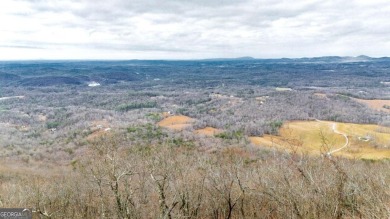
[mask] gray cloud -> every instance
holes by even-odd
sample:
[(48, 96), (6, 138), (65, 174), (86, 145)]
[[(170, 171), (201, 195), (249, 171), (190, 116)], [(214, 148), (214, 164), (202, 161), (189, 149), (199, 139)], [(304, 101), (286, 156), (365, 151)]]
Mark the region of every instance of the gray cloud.
[[(356, 55), (365, 54), (373, 56), (384, 56), (389, 49), (390, 28), (389, 19), (390, 4), (384, 0), (355, 0), (351, 1), (333, 0), (326, 1), (314, 0), (309, 1), (303, 0), (294, 1), (280, 0), (246, 0), (242, 1), (226, 0), (168, 0), (164, 1), (154, 0), (145, 1), (137, 0), (115, 0), (107, 1), (85, 0), (17, 0), (18, 5), (12, 7), (13, 1), (5, 0), (9, 2), (9, 10), (3, 8), (4, 19), (15, 21), (15, 25), (0, 23), (0, 44), (4, 47), (26, 48), (33, 47), (46, 49), (48, 54), (52, 51), (62, 50), (65, 58), (72, 58), (70, 53), (75, 49), (83, 51), (88, 59), (89, 50), (99, 54), (104, 58), (108, 50), (125, 58), (138, 58), (132, 56), (139, 55), (147, 58), (152, 51), (168, 56), (163, 58), (172, 58), (191, 57), (196, 58), (246, 56), (265, 57), (292, 57), (330, 55)], [(145, 56), (141, 55), (144, 50)]]
[(0, 43), (0, 48), (10, 48), (25, 49), (45, 49), (45, 48), (37, 46), (27, 45), (2, 45)]

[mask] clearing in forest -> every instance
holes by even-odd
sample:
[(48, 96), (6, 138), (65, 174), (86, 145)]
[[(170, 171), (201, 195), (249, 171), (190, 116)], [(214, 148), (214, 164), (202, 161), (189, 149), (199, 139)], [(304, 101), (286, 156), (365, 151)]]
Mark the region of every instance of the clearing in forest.
[(266, 135), (262, 137), (250, 137), (251, 142), (255, 145), (262, 146), (273, 147), (278, 149), (316, 155), (325, 154), (329, 153), (335, 156), (341, 156), (350, 158), (373, 159), (379, 159), (390, 158), (390, 128), (376, 125), (355, 124), (347, 123), (341, 123), (326, 121), (321, 121), (295, 121), (284, 124), (280, 130), (278, 136), (270, 135)]
[(213, 136), (222, 132), (223, 132), (222, 130), (211, 127), (204, 127), (206, 128), (196, 130), (195, 133), (198, 134), (209, 136)]
[(381, 111), (390, 112), (390, 100), (377, 99), (369, 100), (364, 99), (350, 98), (353, 100), (366, 105), (370, 108)]
[[(195, 121), (196, 120), (190, 117), (181, 115), (169, 116), (169, 114), (165, 114), (164, 116), (165, 118), (159, 122), (157, 123), (160, 127), (164, 127), (172, 130), (181, 131), (187, 128), (192, 126)], [(208, 136), (213, 136), (222, 132), (224, 131), (222, 130), (211, 127), (206, 127), (204, 128), (195, 130), (194, 133), (196, 134)]]
[(186, 128), (191, 126), (191, 123), (195, 120), (191, 118), (186, 116), (181, 115), (177, 115), (175, 116), (170, 116), (166, 118), (165, 118), (159, 122), (158, 123), (159, 126), (175, 130), (182, 130)]

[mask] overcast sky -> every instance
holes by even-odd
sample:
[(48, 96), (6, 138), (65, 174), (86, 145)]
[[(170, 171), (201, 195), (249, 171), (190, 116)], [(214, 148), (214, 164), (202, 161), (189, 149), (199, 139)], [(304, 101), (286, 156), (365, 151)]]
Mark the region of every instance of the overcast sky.
[(179, 59), (252, 56), (258, 58), (303, 57), (325, 56), (330, 55), (350, 56), (367, 55), (376, 57), (383, 56), (390, 56), (390, 2), (385, 0), (255, 0), (80, 0), (1, 0), (0, 9), (0, 60), (19, 59)]

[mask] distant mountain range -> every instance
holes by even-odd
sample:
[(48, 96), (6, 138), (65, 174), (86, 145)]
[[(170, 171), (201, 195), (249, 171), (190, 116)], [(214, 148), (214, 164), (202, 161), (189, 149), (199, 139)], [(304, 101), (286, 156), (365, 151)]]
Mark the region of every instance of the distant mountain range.
[(127, 60), (68, 60), (28, 60), (0, 61), (0, 63), (21, 63), (25, 64), (38, 63), (86, 63), (107, 62), (126, 63), (130, 62), (133, 63), (145, 63), (168, 62), (225, 62), (238, 61), (249, 62), (272, 63), (335, 63), (341, 63), (364, 62), (390, 62), (390, 57), (381, 57), (377, 58), (371, 57), (365, 55), (355, 56), (331, 56), (313, 57), (291, 58), (271, 58), (267, 59), (263, 58), (256, 58), (248, 56), (233, 58), (218, 58), (196, 59), (189, 60), (179, 59), (171, 60), (167, 59), (167, 60), (162, 59), (150, 60), (135, 59)]
[[(255, 83), (262, 86), (292, 86), (291, 84), (298, 86), (334, 86), (339, 82), (338, 86), (345, 86), (353, 78), (353, 85), (358, 84), (368, 86), (366, 81), (370, 81), (370, 86), (389, 86), (380, 82), (389, 82), (388, 71), (390, 64), (390, 57), (374, 58), (366, 56), (348, 57), (329, 56), (325, 57), (301, 58), (259, 59), (249, 57), (194, 60), (87, 60), (52, 60), (0, 62), (0, 87), (5, 86), (77, 86), (94, 87), (90, 84), (98, 84), (102, 86), (120, 83), (131, 83), (135, 85), (142, 82), (153, 84), (170, 83), (182, 83), (194, 80), (212, 87), (224, 83)], [(343, 76), (347, 80), (340, 80)], [(329, 81), (329, 77), (334, 80)], [(375, 80), (370, 78), (375, 76)]]
[(368, 56), (362, 55), (360, 56), (353, 57), (351, 56), (326, 56), (322, 57), (304, 58), (290, 59), (290, 60), (302, 62), (360, 62), (379, 61), (389, 61), (390, 59), (389, 57), (373, 58)]
[(230, 58), (219, 58), (203, 59), (199, 60), (202, 61), (238, 61), (243, 60), (241, 61), (250, 60), (256, 60), (255, 58), (248, 56), (244, 56), (246, 57)]
[(277, 62), (286, 62), (290, 63), (294, 62), (305, 63), (340, 63), (357, 62), (361, 62), (384, 61), (390, 61), (390, 57), (385, 57), (375, 58), (363, 55), (362, 55), (354, 57), (352, 56), (332, 56), (314, 57), (292, 58), (286, 58), (264, 59), (259, 59), (248, 56), (235, 58), (222, 58), (204, 59), (198, 60), (201, 61), (252, 61), (257, 60), (255, 61)]

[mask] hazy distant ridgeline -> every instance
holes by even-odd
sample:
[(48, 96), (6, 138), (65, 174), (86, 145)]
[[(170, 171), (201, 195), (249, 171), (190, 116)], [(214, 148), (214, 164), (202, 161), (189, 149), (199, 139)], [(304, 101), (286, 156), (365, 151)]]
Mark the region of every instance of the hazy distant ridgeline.
[(65, 61), (0, 62), (0, 82), (4, 85), (23, 86), (81, 85), (94, 81), (104, 84), (111, 84), (123, 81), (139, 83), (139, 81), (153, 85), (169, 84), (176, 85), (184, 85), (191, 84), (191, 86), (202, 87), (226, 85), (243, 85), (291, 87), (303, 86), (338, 87), (379, 87), (381, 82), (390, 81), (388, 74), (390, 66), (390, 59), (385, 58), (375, 59), (364, 57), (359, 58), (325, 57), (323, 58), (283, 59), (266, 60), (248, 59), (226, 60), (222, 59), (212, 60), (182, 61)]

